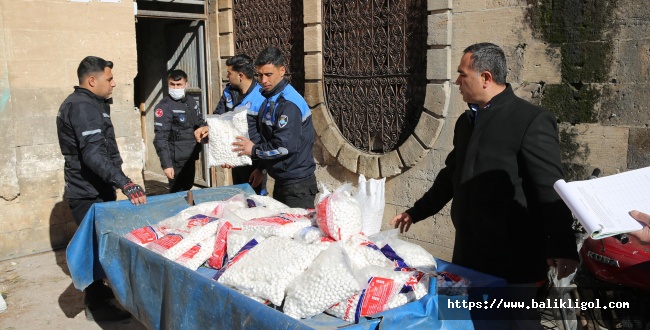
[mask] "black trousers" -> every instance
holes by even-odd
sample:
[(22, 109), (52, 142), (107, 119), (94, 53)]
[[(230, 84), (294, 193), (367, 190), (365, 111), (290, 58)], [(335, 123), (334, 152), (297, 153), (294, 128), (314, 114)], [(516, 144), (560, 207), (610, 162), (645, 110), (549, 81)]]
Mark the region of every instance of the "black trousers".
[(302, 181), (289, 184), (284, 184), (280, 181), (276, 181), (274, 187), (273, 198), (293, 208), (314, 208), (315, 197), (318, 192), (318, 189), (315, 175), (312, 176)]
[[(98, 203), (112, 201), (116, 201), (116, 196), (114, 192), (108, 195), (94, 198), (76, 199), (72, 198), (68, 198), (68, 203), (75, 223), (79, 226), (90, 208), (94, 203)], [(92, 307), (100, 304), (107, 299), (108, 293), (110, 290), (101, 279), (93, 282), (84, 290), (85, 294), (84, 303)]]
[[(257, 168), (256, 162), (254, 160), (253, 165), (236, 167), (232, 169), (232, 174), (233, 184), (240, 184), (249, 183), (250, 176), (253, 171)], [(261, 184), (258, 186), (253, 188), (258, 195), (260, 195), (264, 192), (266, 192), (267, 175), (264, 173)]]
[(190, 190), (194, 184), (196, 170), (195, 161), (189, 160), (181, 166), (178, 164), (174, 164), (174, 179), (169, 179), (170, 190), (169, 192), (171, 193)]

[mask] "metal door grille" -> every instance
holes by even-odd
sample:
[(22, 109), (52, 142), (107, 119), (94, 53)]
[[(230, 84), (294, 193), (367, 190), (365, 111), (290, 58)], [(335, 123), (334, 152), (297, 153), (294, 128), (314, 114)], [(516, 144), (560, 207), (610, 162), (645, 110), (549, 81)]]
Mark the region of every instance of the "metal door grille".
[(269, 0), (265, 1), (253, 0), (234, 0), (233, 5), (235, 52), (237, 54), (244, 53), (255, 59), (261, 50), (269, 46), (275, 46), (282, 50), (284, 56), (287, 73), (285, 76), (299, 93), (304, 94), (304, 53), (303, 0)]
[(426, 85), (427, 15), (427, 0), (323, 0), (324, 32), (323, 58), (324, 62), (324, 87), (327, 106), (343, 136), (358, 149), (368, 152), (386, 153), (399, 147), (410, 135), (416, 126), (423, 108)]

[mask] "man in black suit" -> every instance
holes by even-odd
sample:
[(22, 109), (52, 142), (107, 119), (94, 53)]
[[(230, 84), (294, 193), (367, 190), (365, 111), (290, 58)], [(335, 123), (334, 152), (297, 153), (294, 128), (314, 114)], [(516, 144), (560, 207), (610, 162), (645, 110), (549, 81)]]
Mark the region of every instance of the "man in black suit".
[[(455, 83), (470, 109), (458, 118), (454, 130), (453, 149), (447, 157), (444, 168), (438, 173), (431, 188), (409, 209), (393, 218), (391, 224), (403, 232), (408, 230), (410, 225), (437, 213), (452, 199), (451, 218), (456, 230), (452, 263), (504, 278), (512, 286), (534, 287), (534, 283), (545, 279), (549, 265), (558, 268), (558, 278), (562, 278), (574, 272), (579, 261), (572, 227), (572, 214), (553, 188), (554, 182), (563, 177), (555, 118), (553, 114), (516, 96), (506, 80), (507, 69), (505, 55), (501, 48), (491, 43), (478, 43), (465, 48), (458, 70), (459, 75)], [(541, 328), (538, 321), (534, 328)]]

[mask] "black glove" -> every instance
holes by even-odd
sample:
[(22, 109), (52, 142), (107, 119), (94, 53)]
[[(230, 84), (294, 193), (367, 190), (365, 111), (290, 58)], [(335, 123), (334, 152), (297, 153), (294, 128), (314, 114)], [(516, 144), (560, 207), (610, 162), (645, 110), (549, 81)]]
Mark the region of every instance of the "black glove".
[(121, 189), (124, 194), (125, 195), (130, 199), (128, 200), (133, 200), (146, 195), (146, 193), (142, 187), (130, 181), (128, 183), (124, 185)]

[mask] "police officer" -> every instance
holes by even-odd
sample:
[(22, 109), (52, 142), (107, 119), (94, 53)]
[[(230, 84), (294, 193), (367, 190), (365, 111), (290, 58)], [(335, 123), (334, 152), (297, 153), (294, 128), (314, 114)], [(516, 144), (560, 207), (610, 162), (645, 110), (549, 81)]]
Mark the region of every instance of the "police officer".
[[(142, 187), (132, 182), (121, 170), (122, 160), (119, 153), (110, 116), (111, 93), (116, 84), (112, 72), (113, 63), (98, 57), (88, 56), (81, 61), (77, 70), (79, 85), (74, 87), (74, 92), (66, 98), (60, 107), (56, 120), (59, 145), (64, 158), (65, 194), (76, 225), (80, 224), (94, 202), (116, 201), (116, 188), (120, 188), (133, 204), (137, 205), (146, 203), (146, 195)], [(108, 300), (113, 296), (111, 289), (104, 285), (103, 280), (97, 280), (85, 289), (86, 316), (88, 320), (104, 321), (124, 319), (130, 317), (129, 313), (116, 307)]]
[[(247, 55), (242, 54), (231, 57), (226, 61), (227, 69), (227, 77), (229, 81), (217, 106), (213, 113), (220, 114), (244, 107), (247, 111), (247, 116), (249, 127), (249, 138), (255, 142), (259, 142), (260, 139), (256, 124), (260, 106), (265, 100), (260, 91), (261, 87), (255, 80), (255, 68), (252, 59)], [(228, 165), (224, 165), (225, 168), (232, 168), (233, 184), (252, 183), (251, 176), (253, 170), (261, 165), (259, 159), (253, 160), (253, 164), (249, 166), (232, 167)], [(266, 195), (266, 175), (263, 175), (261, 184), (252, 187), (259, 194)]]
[(314, 208), (314, 198), (318, 191), (315, 174), (315, 164), (312, 151), (315, 140), (315, 136), (310, 109), (304, 99), (289, 83), (284, 77), (286, 70), (284, 64), (284, 58), (280, 50), (274, 47), (268, 47), (259, 54), (255, 62), (258, 80), (263, 89), (262, 94), (266, 99), (262, 104), (258, 113), (256, 125), (260, 136), (260, 142), (255, 142), (240, 136), (233, 144), (235, 150), (241, 155), (245, 154), (262, 160), (262, 166), (255, 170), (252, 175), (258, 180), (262, 174), (262, 170), (266, 169), (271, 177), (275, 179), (273, 198), (291, 207), (308, 208)]
[(155, 108), (154, 117), (154, 129), (155, 135), (153, 143), (159, 157), (163, 171), (169, 181), (170, 193), (189, 190), (193, 187), (195, 173), (195, 162), (199, 157), (201, 146), (194, 138), (194, 131), (207, 125), (202, 117), (198, 106), (194, 99), (185, 95), (185, 91), (188, 85), (186, 72), (180, 70), (173, 70), (168, 76), (168, 93)]

